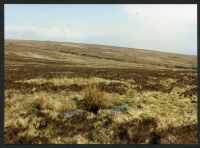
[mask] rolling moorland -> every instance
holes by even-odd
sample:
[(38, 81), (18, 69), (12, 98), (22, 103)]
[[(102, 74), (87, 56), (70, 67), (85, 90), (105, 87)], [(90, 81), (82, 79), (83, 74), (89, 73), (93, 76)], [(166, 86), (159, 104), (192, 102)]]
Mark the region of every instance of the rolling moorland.
[(168, 53), (139, 49), (89, 44), (70, 43), (46, 41), (5, 40), (4, 59), (5, 69), (4, 86), (5, 90), (4, 95), (4, 143), (9, 144), (193, 144), (197, 143), (197, 56), (192, 56)]

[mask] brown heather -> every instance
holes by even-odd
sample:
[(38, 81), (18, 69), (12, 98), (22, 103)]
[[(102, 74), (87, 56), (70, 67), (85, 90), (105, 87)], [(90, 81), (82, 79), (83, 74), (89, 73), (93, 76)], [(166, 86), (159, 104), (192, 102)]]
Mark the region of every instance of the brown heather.
[[(50, 42), (46, 41), (37, 41), (5, 40), (5, 64), (4, 129), (4, 143), (7, 144), (197, 144), (197, 57), (167, 53), (108, 46)], [(75, 113), (71, 116), (69, 113)]]

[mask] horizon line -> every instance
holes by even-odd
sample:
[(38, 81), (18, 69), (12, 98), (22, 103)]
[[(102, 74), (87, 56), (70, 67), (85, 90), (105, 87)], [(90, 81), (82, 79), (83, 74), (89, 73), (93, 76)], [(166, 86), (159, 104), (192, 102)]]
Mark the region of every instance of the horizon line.
[(50, 42), (65, 43), (77, 44), (92, 45), (106, 46), (110, 47), (121, 48), (133, 49), (138, 50), (142, 50), (156, 52), (164, 53), (173, 54), (181, 55), (186, 56), (196, 56), (197, 58), (197, 55), (191, 54), (186, 54), (171, 52), (160, 51), (156, 50), (150, 49), (137, 48), (133, 47), (119, 46), (113, 45), (103, 44), (91, 43), (75, 42), (60, 41), (54, 40), (44, 40), (28, 39), (21, 39), (7, 38), (8, 39), (4, 39), (4, 41), (7, 40), (12, 40), (21, 41), (19, 40), (24, 41), (35, 41)]

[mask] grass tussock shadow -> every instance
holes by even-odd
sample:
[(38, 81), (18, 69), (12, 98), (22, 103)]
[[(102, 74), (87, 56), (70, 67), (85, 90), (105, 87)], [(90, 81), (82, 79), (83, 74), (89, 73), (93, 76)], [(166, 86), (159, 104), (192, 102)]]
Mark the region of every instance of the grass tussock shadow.
[(143, 143), (148, 144), (154, 144), (152, 140), (152, 135), (156, 130), (157, 126), (157, 122), (155, 118), (149, 117), (145, 117), (147, 118), (138, 119), (134, 119), (128, 122), (115, 125), (114, 127), (116, 131), (114, 135), (115, 142), (113, 143), (128, 144), (139, 144)]

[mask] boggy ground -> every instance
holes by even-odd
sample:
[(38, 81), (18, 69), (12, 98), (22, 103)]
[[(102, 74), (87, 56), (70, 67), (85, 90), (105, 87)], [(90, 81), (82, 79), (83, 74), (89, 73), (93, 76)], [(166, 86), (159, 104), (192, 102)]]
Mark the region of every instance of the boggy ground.
[[(117, 144), (124, 143), (128, 144), (133, 143), (139, 144), (143, 143), (152, 144), (188, 144), (197, 143), (197, 78), (196, 71), (145, 70), (141, 69), (113, 69), (76, 68), (36, 66), (27, 66), (15, 67), (7, 65), (5, 68), (5, 116), (4, 129), (5, 143), (18, 143), (22, 144), (33, 143), (85, 143), (89, 144), (96, 143), (112, 143)], [(125, 103), (126, 107), (120, 109)]]
[(29, 41), (5, 40), (5, 51), (4, 86), (5, 90), (4, 103), (4, 143), (9, 144), (93, 144), (159, 144), (197, 144), (197, 57), (152, 51), (109, 46), (97, 45), (52, 42), (48, 41)]

